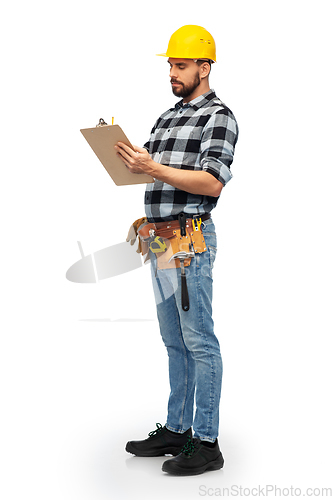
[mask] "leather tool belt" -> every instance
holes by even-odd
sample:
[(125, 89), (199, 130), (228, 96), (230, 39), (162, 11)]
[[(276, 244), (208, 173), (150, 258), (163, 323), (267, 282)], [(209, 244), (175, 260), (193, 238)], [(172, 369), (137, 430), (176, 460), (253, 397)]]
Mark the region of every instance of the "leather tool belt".
[[(206, 214), (202, 216), (195, 216), (192, 218), (187, 218), (181, 213), (178, 220), (169, 221), (158, 223), (151, 223), (147, 222), (141, 226), (138, 232), (141, 242), (142, 256), (146, 255), (150, 249), (157, 256), (157, 269), (180, 268), (180, 260), (177, 258), (170, 261), (175, 254), (179, 252), (194, 253), (201, 253), (207, 250), (203, 233), (202, 234), (201, 223), (210, 218), (210, 214)], [(184, 258), (184, 267), (190, 266), (191, 258)]]

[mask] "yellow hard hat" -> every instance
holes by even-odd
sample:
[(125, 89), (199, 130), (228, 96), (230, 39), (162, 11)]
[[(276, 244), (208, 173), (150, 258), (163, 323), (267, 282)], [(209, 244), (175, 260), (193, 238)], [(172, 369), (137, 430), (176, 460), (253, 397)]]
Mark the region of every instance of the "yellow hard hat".
[(167, 52), (163, 54), (156, 54), (160, 56), (175, 58), (198, 59), (208, 59), (216, 62), (216, 49), (215, 42), (211, 34), (207, 30), (202, 27), (194, 25), (185, 25), (172, 34), (168, 46)]

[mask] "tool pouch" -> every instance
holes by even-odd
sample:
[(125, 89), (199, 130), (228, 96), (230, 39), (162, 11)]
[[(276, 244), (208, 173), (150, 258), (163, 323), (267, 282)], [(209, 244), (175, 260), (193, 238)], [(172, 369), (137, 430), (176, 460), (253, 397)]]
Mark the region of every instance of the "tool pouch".
[[(180, 262), (178, 258), (169, 262), (173, 255), (182, 251), (188, 252), (193, 251), (196, 253), (202, 253), (207, 250), (203, 233), (200, 224), (199, 226), (192, 224), (192, 219), (186, 219), (186, 231), (182, 233), (181, 228), (172, 223), (156, 224), (147, 222), (141, 226), (138, 232), (141, 242), (142, 254), (145, 255), (151, 249), (157, 258), (157, 269), (163, 269), (180, 268)], [(155, 253), (152, 245), (155, 240), (159, 239), (159, 249)], [(191, 258), (184, 259), (184, 267), (190, 266)], [(162, 239), (165, 245), (160, 245)]]

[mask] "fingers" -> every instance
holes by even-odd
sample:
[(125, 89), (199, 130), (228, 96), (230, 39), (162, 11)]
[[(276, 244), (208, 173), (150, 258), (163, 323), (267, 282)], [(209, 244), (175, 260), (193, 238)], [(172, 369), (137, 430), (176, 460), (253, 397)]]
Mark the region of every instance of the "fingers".
[(125, 164), (127, 166), (133, 162), (133, 158), (125, 151), (125, 149), (116, 145), (115, 148), (116, 152), (117, 150), (117, 155)]
[(140, 153), (147, 153), (147, 150), (144, 148), (143, 148), (133, 145), (134, 151)]
[(150, 160), (151, 158), (146, 149), (135, 146), (133, 146), (134, 150), (132, 148), (121, 142), (118, 142), (114, 147), (117, 152), (117, 156), (122, 159), (126, 166), (131, 172), (136, 173), (143, 173), (145, 170), (147, 160)]
[(126, 152), (129, 156), (131, 156), (135, 155), (135, 151), (131, 148), (125, 144), (121, 142), (118, 142), (115, 147), (117, 149), (118, 146), (118, 150), (121, 149)]
[(129, 159), (129, 155), (127, 151), (126, 153), (125, 147), (126, 145), (122, 143), (117, 143), (114, 147), (117, 152), (118, 157), (119, 156), (126, 161)]
[[(116, 145), (115, 148), (117, 152), (117, 156), (123, 161), (125, 165), (131, 173), (135, 173), (138, 174), (142, 173), (142, 169), (137, 165), (137, 160), (134, 156), (130, 156), (124, 149)], [(129, 150), (132, 151), (133, 155), (138, 153), (134, 153), (133, 150)]]
[(115, 146), (116, 152), (117, 150), (117, 155), (122, 159), (127, 166), (134, 166), (137, 162), (138, 157), (138, 153), (123, 143), (119, 142)]

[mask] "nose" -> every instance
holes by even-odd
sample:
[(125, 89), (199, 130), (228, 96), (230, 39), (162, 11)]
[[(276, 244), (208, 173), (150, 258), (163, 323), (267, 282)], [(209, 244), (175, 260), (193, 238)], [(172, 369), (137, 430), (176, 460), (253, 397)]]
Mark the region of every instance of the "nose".
[(170, 71), (169, 75), (171, 79), (173, 78), (177, 79), (176, 74), (176, 68), (174, 67), (170, 67)]

